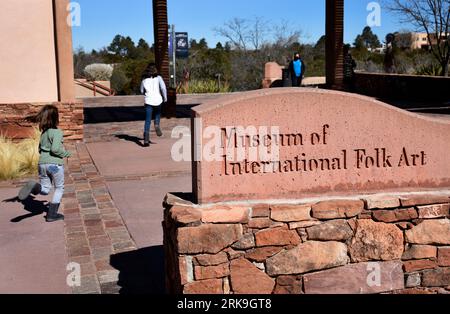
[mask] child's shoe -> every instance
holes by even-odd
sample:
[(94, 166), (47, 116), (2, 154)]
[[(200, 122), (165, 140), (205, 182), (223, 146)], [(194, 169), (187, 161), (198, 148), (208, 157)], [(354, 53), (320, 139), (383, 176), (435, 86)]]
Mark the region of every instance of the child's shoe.
[(60, 204), (56, 204), (50, 203), (49, 206), (48, 212), (46, 218), (46, 222), (53, 222), (61, 220), (64, 220), (64, 215), (60, 214), (57, 213), (59, 208)]
[(31, 194), (36, 195), (40, 194), (41, 190), (41, 185), (38, 183), (34, 181), (29, 181), (19, 192), (18, 197), (20, 201), (23, 201), (27, 199)]

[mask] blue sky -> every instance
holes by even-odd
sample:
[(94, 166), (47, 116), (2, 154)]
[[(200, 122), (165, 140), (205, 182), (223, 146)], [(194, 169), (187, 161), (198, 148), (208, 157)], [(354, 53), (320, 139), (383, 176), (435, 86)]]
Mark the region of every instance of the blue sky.
[[(257, 16), (261, 17), (274, 24), (279, 24), (285, 19), (295, 30), (300, 29), (303, 34), (302, 42), (315, 42), (325, 31), (325, 0), (181, 0), (168, 0), (169, 18), (169, 24), (175, 24), (177, 31), (188, 32), (190, 38), (199, 39), (205, 37), (210, 47), (214, 46), (218, 41), (226, 41), (214, 33), (214, 27), (220, 27), (227, 21), (235, 17), (250, 19)], [(87, 51), (100, 48), (108, 45), (116, 34), (131, 36), (136, 43), (142, 37), (152, 45), (153, 41), (152, 0), (76, 0), (81, 6), (81, 26), (73, 26), (74, 47), (84, 47)], [(374, 0), (345, 0), (345, 41), (351, 43), (367, 24), (366, 20), (369, 13), (366, 6)], [(382, 40), (388, 32), (409, 28), (403, 24), (399, 23), (397, 17), (384, 10), (382, 4), (381, 9), (381, 26), (371, 28)]]

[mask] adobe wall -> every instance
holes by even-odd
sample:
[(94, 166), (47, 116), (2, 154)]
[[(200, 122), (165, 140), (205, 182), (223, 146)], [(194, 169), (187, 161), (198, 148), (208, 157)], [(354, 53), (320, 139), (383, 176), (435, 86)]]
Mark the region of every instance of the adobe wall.
[(52, 0), (2, 0), (0, 6), (0, 39), (2, 46), (0, 53), (0, 103), (7, 104), (33, 102), (53, 102), (58, 100), (57, 63), (55, 48), (55, 38)]
[(16, 139), (21, 139), (29, 137), (32, 133), (34, 124), (25, 121), (24, 118), (30, 115), (36, 114), (44, 105), (51, 104), (56, 105), (59, 111), (60, 125), (59, 127), (64, 131), (65, 139), (67, 141), (83, 141), (83, 123), (84, 119), (83, 108), (83, 104), (80, 100), (75, 102), (65, 103), (32, 103), (10, 104), (0, 104), (0, 134), (4, 135), (9, 138)]
[(436, 192), (362, 195), (341, 199), (303, 199), (275, 202), (247, 202), (195, 205), (186, 200), (169, 194), (164, 201), (165, 212), (163, 221), (167, 292), (175, 294), (327, 294), (406, 293), (450, 293), (450, 190)]

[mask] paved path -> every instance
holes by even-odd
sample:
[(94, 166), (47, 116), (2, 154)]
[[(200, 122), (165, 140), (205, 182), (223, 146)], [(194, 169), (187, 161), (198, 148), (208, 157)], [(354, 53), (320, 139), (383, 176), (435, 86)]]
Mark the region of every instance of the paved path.
[[(118, 140), (111, 142), (88, 143), (87, 147), (101, 175), (108, 178), (110, 177), (119, 180), (127, 179), (127, 177), (139, 177), (153, 175), (158, 175), (181, 174), (190, 173), (191, 169), (191, 162), (176, 162), (172, 160), (171, 151), (173, 145), (177, 140), (166, 137), (162, 138), (155, 138), (152, 141), (150, 148), (144, 148), (134, 142), (126, 140)], [(191, 143), (189, 138), (188, 143)]]
[(60, 222), (49, 224), (44, 221), (46, 198), (40, 197), (28, 201), (25, 206), (13, 200), (18, 192), (18, 188), (0, 188), (0, 294), (11, 293), (22, 293), (43, 294), (52, 293), (65, 294), (71, 291), (66, 284), (66, 268), (68, 261), (65, 248), (64, 229), (64, 223)]
[(163, 239), (161, 223), (163, 219), (163, 211), (162, 202), (165, 196), (169, 192), (191, 192), (191, 176), (188, 175), (166, 178), (157, 178), (134, 181), (122, 181), (108, 182), (107, 185), (110, 192), (117, 207), (118, 207), (132, 237), (138, 248), (158, 246), (163, 245)]

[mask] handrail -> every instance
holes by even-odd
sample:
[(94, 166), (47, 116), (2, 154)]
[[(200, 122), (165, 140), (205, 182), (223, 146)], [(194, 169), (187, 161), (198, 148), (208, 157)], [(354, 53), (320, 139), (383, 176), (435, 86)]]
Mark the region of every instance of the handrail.
[(95, 97), (97, 92), (104, 96), (115, 96), (116, 92), (112, 89), (99, 83), (94, 81), (90, 81), (86, 80), (85, 82), (78, 80), (80, 79), (75, 79), (75, 82), (84, 87), (89, 89), (93, 91)]

